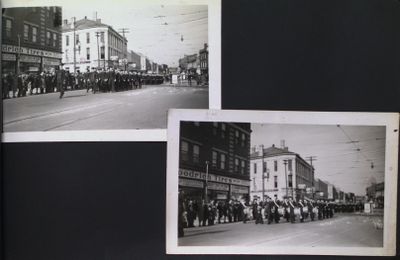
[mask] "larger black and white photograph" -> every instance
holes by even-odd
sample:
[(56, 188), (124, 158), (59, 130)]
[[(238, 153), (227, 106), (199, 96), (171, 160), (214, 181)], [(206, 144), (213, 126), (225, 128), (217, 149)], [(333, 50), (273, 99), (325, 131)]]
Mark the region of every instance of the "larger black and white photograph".
[[(171, 108), (201, 108), (206, 109), (210, 107), (210, 92), (218, 93), (219, 85), (213, 74), (219, 74), (217, 63), (214, 71), (209, 66), (209, 57), (219, 57), (212, 52), (218, 52), (220, 46), (218, 34), (212, 36), (214, 40), (209, 42), (210, 35), (215, 33), (212, 28), (219, 25), (214, 21), (219, 19), (213, 10), (219, 8), (219, 2), (199, 1), (118, 1), (114, 4), (102, 1), (61, 3), (57, 6), (34, 6), (20, 7), (7, 7), (2, 9), (3, 32), (2, 36), (2, 65), (3, 106), (4, 112), (3, 129), (5, 137), (20, 133), (22, 138), (26, 132), (53, 133), (61, 133), (67, 136), (69, 131), (92, 131), (102, 139), (100, 130), (166, 129), (167, 111)], [(214, 22), (209, 28), (210, 21)]]
[[(175, 237), (176, 246), (171, 252), (199, 252), (225, 253), (223, 247), (237, 248), (239, 253), (260, 253), (260, 249), (283, 251), (289, 247), (296, 252), (314, 252), (320, 248), (330, 248), (326, 251), (317, 251), (322, 254), (344, 254), (364, 254), (386, 248), (384, 234), (392, 231), (392, 219), (396, 213), (393, 209), (394, 201), (388, 202), (388, 189), (393, 193), (393, 185), (386, 183), (392, 176), (388, 176), (388, 163), (395, 153), (389, 143), (389, 139), (397, 135), (397, 125), (376, 124), (372, 121), (359, 123), (343, 122), (328, 113), (323, 116), (330, 118), (330, 123), (319, 124), (317, 120), (292, 123), (268, 122), (268, 114), (265, 122), (232, 121), (230, 116), (218, 117), (226, 120), (213, 120), (204, 112), (204, 117), (198, 116), (191, 120), (182, 119), (179, 123), (179, 137), (175, 143), (173, 158), (178, 162), (178, 168), (168, 172), (170, 178), (178, 179), (174, 201), (170, 201), (177, 213), (167, 216), (175, 216), (176, 230), (169, 230)], [(395, 123), (397, 115), (393, 114), (386, 116)], [(351, 119), (354, 115), (340, 114)], [(216, 115), (225, 115), (223, 111)], [(247, 112), (240, 112), (245, 117)]]

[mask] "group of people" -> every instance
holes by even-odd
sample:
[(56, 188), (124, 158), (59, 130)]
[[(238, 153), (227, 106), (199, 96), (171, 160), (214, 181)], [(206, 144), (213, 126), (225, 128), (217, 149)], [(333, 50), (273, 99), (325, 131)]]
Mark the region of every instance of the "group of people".
[(203, 200), (187, 199), (180, 199), (179, 205), (178, 234), (181, 237), (184, 233), (184, 228), (188, 228), (195, 227), (195, 223), (199, 226), (210, 226), (215, 224), (236, 222), (241, 221), (245, 223), (250, 220), (254, 220), (256, 224), (264, 224), (279, 223), (282, 219), (289, 223), (303, 222), (309, 219), (312, 221), (332, 218), (336, 212), (354, 212), (363, 210), (361, 203), (357, 203), (339, 204), (331, 201), (323, 200), (314, 200), (307, 198), (297, 200), (290, 197), (279, 200), (275, 194), (274, 198), (267, 197), (264, 201), (255, 199), (251, 202), (243, 200), (237, 200), (233, 199), (224, 201), (222, 200), (212, 200), (208, 202)]
[(18, 75), (13, 72), (2, 74), (3, 99), (27, 96), (28, 95), (49, 93), (58, 91), (60, 94), (60, 98), (62, 98), (66, 90), (86, 89), (88, 91), (92, 89), (93, 93), (100, 92), (120, 91), (141, 88), (143, 84), (162, 84), (164, 81), (164, 77), (160, 75), (145, 75), (140, 72), (135, 72), (119, 70), (115, 70), (111, 68), (105, 69), (99, 69), (93, 68), (83, 73), (79, 71), (75, 74), (63, 69), (56, 69), (52, 72), (30, 73), (22, 73)]

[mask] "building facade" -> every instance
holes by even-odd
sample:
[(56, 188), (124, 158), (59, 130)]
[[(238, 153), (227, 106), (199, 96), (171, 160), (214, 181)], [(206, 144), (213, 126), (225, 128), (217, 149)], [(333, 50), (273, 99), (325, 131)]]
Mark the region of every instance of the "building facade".
[(51, 70), (61, 65), (62, 50), (61, 39), (61, 7), (25, 7), (21, 8), (3, 8), (2, 23), (2, 72), (7, 73), (11, 72), (16, 73), (27, 73), (32, 72), (39, 73), (46, 70)]
[(199, 51), (199, 57), (200, 73), (201, 75), (206, 77), (208, 80), (208, 56), (209, 54), (208, 49), (208, 45), (206, 44), (204, 44), (204, 48)]
[[(62, 59), (63, 67), (71, 71), (79, 71), (83, 72), (93, 68), (102, 68), (106, 69), (111, 67), (116, 68), (116, 67), (123, 68), (127, 65), (127, 39), (117, 32), (109, 25), (101, 23), (101, 19), (91, 20), (86, 17), (84, 19), (73, 21), (64, 20), (62, 28), (62, 47), (64, 51)], [(126, 65), (120, 62), (117, 61), (126, 61)]]
[(279, 148), (274, 145), (265, 149), (262, 145), (261, 149), (253, 148), (251, 156), (250, 173), (251, 183), (250, 190), (253, 198), (262, 198), (264, 192), (264, 197), (268, 197), (273, 198), (276, 194), (279, 199), (290, 196), (297, 199), (308, 196), (307, 191), (314, 186), (314, 172), (313, 167), (297, 154), (288, 150), (288, 147), (283, 147)]
[(315, 185), (314, 188), (315, 193), (314, 198), (317, 199), (324, 199), (324, 200), (328, 199), (328, 184), (320, 179), (316, 178), (318, 179), (315, 179), (314, 184)]
[(249, 188), (250, 136), (251, 131), (250, 124), (245, 123), (181, 122), (180, 147), (179, 174), (179, 190), (188, 198), (198, 200), (207, 198), (207, 200), (249, 199)]
[(141, 65), (141, 60), (142, 62), (141, 56), (137, 53), (131, 50), (128, 53), (128, 64), (129, 70), (141, 71), (142, 66)]
[(382, 183), (378, 183), (372, 184), (368, 187), (366, 189), (366, 195), (371, 202), (371, 200), (374, 202), (383, 207), (384, 201), (384, 182), (380, 182)]

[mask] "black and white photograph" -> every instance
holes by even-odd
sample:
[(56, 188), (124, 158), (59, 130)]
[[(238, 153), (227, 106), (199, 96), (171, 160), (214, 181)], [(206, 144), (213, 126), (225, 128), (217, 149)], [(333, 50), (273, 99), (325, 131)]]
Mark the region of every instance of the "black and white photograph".
[[(390, 182), (395, 176), (389, 176), (390, 168), (398, 165), (390, 159), (396, 159), (396, 139), (398, 128), (398, 114), (381, 115), (381, 121), (376, 124), (373, 120), (378, 119), (377, 115), (365, 114), (360, 122), (352, 121), (357, 115), (344, 113), (333, 114), (325, 113), (323, 123), (317, 120), (323, 116), (309, 113), (263, 115), (259, 111), (260, 119), (265, 119), (264, 123), (249, 121), (245, 116), (255, 116), (249, 112), (236, 112), (244, 118), (240, 122), (229, 116), (233, 112), (194, 112), (193, 120), (187, 120), (190, 110), (177, 110), (183, 119), (175, 115), (178, 119), (172, 123), (179, 124), (174, 134), (174, 147), (170, 147), (169, 153), (174, 152), (168, 159), (176, 161), (178, 167), (168, 169), (168, 177), (176, 181), (174, 201), (167, 200), (176, 212), (167, 212), (176, 226), (167, 228), (175, 237), (176, 247), (172, 247), (171, 252), (176, 253), (204, 252), (223, 253), (226, 246), (236, 253), (260, 253), (262, 249), (292, 254), (286, 250), (289, 246), (293, 252), (331, 254), (382, 254), (393, 252), (387, 244), (393, 245), (387, 238), (394, 236), (392, 223), (395, 219), (396, 211), (390, 211), (396, 203), (384, 195), (396, 192)], [(285, 122), (267, 122), (271, 118), (277, 119)], [(291, 122), (291, 117), (295, 116), (297, 122)], [(305, 114), (304, 124), (299, 120)], [(324, 251), (314, 251), (324, 247)], [(381, 123), (386, 119), (388, 124)]]
[(6, 141), (9, 136), (14, 142), (34, 131), (43, 135), (54, 132), (60, 136), (76, 131), (87, 131), (102, 141), (101, 131), (122, 130), (165, 129), (167, 122), (167, 111), (171, 108), (199, 108), (206, 109), (220, 104), (210, 104), (210, 92), (220, 92), (218, 80), (213, 74), (219, 74), (217, 63), (213, 72), (209, 65), (209, 57), (219, 58), (213, 51), (219, 52), (220, 44), (218, 33), (209, 40), (215, 26), (219, 32), (218, 16), (214, 10), (219, 8), (219, 1), (175, 1), (122, 1), (112, 4), (105, 1), (74, 1), (53, 6), (35, 6), (35, 1), (30, 6), (7, 7), (2, 9), (3, 32), (2, 36), (2, 61), (1, 66), (3, 93), (3, 129)]

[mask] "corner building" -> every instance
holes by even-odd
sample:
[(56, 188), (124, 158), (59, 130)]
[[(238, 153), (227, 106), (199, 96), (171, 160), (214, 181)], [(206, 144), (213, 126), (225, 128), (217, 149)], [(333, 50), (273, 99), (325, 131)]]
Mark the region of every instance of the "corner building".
[(246, 123), (194, 122), (182, 122), (180, 128), (179, 188), (179, 192), (183, 192), (185, 198), (197, 200), (205, 199), (206, 193), (208, 201), (212, 200), (245, 199), (249, 199), (249, 187), (250, 183), (249, 174), (250, 150), (250, 135), (251, 131), (250, 124)]

